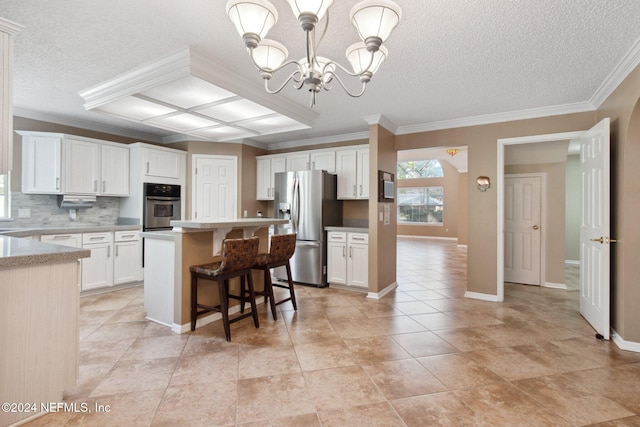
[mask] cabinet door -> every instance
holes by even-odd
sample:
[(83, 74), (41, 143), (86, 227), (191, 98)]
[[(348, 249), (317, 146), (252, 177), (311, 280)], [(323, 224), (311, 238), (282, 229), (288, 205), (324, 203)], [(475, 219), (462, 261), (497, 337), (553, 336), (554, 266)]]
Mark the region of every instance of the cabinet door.
[(354, 150), (340, 150), (336, 152), (337, 193), (337, 199), (352, 199), (356, 198), (357, 194), (356, 169), (357, 163), (357, 152)]
[(349, 254), (347, 280), (350, 286), (366, 288), (368, 287), (368, 245), (360, 244), (350, 244), (348, 250)]
[(101, 179), (100, 194), (111, 196), (129, 196), (129, 149), (126, 147), (121, 147), (106, 145), (101, 145)]
[(357, 198), (369, 199), (369, 150), (358, 150), (357, 157), (357, 164), (356, 168), (357, 172), (358, 193)]
[(59, 194), (62, 192), (61, 185), (61, 138), (49, 137), (30, 136), (23, 138), (22, 153), (22, 192), (29, 194)]
[(294, 171), (309, 170), (309, 156), (308, 152), (303, 154), (291, 154), (286, 156), (286, 171)]
[(325, 170), (330, 173), (335, 173), (336, 169), (336, 162), (335, 151), (326, 151), (312, 152), (310, 156), (311, 166), (311, 170)]
[(40, 239), (42, 242), (55, 244), (77, 248), (82, 248), (82, 234), (59, 234), (57, 235), (42, 235)]
[(286, 161), (287, 161), (286, 157), (271, 158), (271, 166), (270, 183), (271, 187), (270, 196), (270, 200), (274, 200), (275, 184), (275, 173), (287, 172), (286, 165)]
[(347, 268), (346, 247), (346, 243), (328, 242), (327, 245), (327, 282), (331, 284), (347, 284)]
[(177, 153), (169, 152), (161, 150), (148, 149), (144, 148), (143, 152), (144, 172), (145, 176), (156, 177), (161, 177), (179, 179), (180, 177), (180, 171), (181, 155)]
[(141, 279), (140, 275), (142, 268), (140, 241), (136, 240), (134, 241), (116, 242), (114, 245), (114, 252), (113, 283), (116, 284), (128, 283), (137, 281)]
[(90, 249), (91, 253), (90, 258), (82, 258), (82, 284), (81, 288), (83, 291), (105, 287), (113, 285), (113, 268), (112, 245), (109, 241), (109, 243), (102, 243), (82, 246), (86, 249)]
[(64, 139), (64, 183), (65, 193), (74, 194), (90, 194), (97, 195), (99, 192), (100, 170), (100, 145), (98, 144), (70, 139)]
[(256, 196), (257, 200), (272, 200), (273, 196), (271, 192), (272, 184), (273, 179), (271, 171), (271, 159), (268, 158), (264, 159), (257, 159), (256, 170)]

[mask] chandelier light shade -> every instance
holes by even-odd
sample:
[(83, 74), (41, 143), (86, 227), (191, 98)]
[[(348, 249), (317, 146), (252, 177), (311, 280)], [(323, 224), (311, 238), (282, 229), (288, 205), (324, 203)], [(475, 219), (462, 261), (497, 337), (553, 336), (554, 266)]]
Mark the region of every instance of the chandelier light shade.
[(386, 40), (398, 24), (401, 18), (401, 10), (395, 3), (385, 0), (366, 0), (359, 3), (352, 8), (350, 15), (350, 20), (358, 32), (359, 36), (365, 43), (369, 44), (368, 41), (372, 39), (378, 39), (380, 44)]
[[(307, 88), (311, 95), (311, 106), (315, 105), (316, 94), (322, 89), (330, 90), (334, 81), (350, 96), (357, 97), (363, 95), (367, 85), (384, 60), (388, 57), (388, 50), (382, 45), (389, 37), (400, 21), (402, 13), (400, 7), (389, 0), (364, 0), (355, 5), (351, 10), (350, 19), (362, 41), (347, 47), (346, 56), (351, 66), (351, 70), (330, 59), (317, 55), (317, 48), (320, 44), (329, 24), (329, 12), (334, 0), (286, 0), (305, 33), (306, 56), (299, 61), (287, 60), (288, 52), (286, 47), (279, 43), (264, 38), (277, 21), (278, 15), (276, 8), (267, 0), (228, 0), (226, 8), (228, 16), (243, 39), (251, 58), (264, 80), (265, 90), (269, 93), (278, 93), (291, 81), (296, 89)], [(269, 83), (275, 73), (286, 68), (291, 68), (289, 74), (277, 88), (271, 90)], [(359, 78), (361, 85), (359, 90), (349, 90), (339, 75)], [(325, 23), (321, 35), (317, 38), (315, 33), (318, 22), (324, 19)]]
[(459, 149), (454, 148), (450, 148), (446, 150), (446, 153), (450, 155), (452, 157), (456, 155), (459, 151)]
[(274, 26), (278, 19), (277, 9), (269, 2), (265, 0), (253, 0), (249, 1), (243, 0), (232, 0), (227, 3), (227, 14), (241, 36), (245, 39), (246, 44), (248, 36), (256, 45), (264, 38), (270, 29)]

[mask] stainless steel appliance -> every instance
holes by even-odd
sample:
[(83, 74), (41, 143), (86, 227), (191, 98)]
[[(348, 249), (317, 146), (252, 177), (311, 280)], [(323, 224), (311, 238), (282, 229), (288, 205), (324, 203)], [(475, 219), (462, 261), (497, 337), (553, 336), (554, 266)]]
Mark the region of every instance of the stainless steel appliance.
[[(321, 170), (275, 173), (275, 179), (274, 209), (276, 218), (291, 220), (287, 224), (275, 226), (275, 234), (297, 233), (297, 240), (295, 252), (290, 262), (293, 281), (320, 287), (326, 286), (326, 235), (324, 227), (329, 226), (338, 226), (342, 224), (342, 202), (337, 200), (337, 185), (336, 176)], [(276, 278), (286, 280), (287, 276), (284, 266), (275, 269)]]
[(143, 227), (144, 231), (171, 229), (170, 220), (181, 220), (181, 190), (180, 185), (144, 183)]

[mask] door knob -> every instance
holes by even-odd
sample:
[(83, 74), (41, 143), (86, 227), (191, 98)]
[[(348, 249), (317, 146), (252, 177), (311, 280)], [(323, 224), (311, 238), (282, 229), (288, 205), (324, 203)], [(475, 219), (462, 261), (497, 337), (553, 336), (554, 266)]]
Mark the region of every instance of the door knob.
[(600, 244), (607, 243), (616, 243), (617, 241), (616, 239), (612, 239), (604, 237), (599, 237), (601, 238), (593, 239), (589, 239), (592, 241), (602, 243)]
[(533, 228), (534, 230), (538, 230), (539, 228), (539, 226), (538, 225), (534, 225)]

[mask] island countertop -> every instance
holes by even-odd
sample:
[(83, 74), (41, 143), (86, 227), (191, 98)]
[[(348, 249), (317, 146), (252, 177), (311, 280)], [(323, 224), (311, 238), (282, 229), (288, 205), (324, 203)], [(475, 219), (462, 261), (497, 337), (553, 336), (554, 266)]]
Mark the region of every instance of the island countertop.
[(0, 269), (50, 263), (61, 262), (89, 257), (91, 252), (87, 249), (82, 249), (40, 242), (38, 241), (7, 236), (0, 236)]
[(185, 220), (174, 220), (169, 223), (175, 228), (192, 229), (203, 231), (209, 231), (219, 229), (249, 228), (264, 227), (276, 224), (285, 224), (289, 222), (289, 220), (272, 218), (242, 218), (233, 220), (209, 222), (207, 221)]

